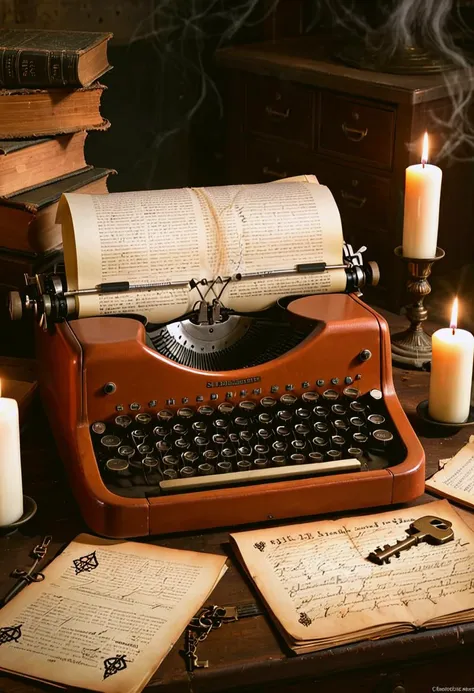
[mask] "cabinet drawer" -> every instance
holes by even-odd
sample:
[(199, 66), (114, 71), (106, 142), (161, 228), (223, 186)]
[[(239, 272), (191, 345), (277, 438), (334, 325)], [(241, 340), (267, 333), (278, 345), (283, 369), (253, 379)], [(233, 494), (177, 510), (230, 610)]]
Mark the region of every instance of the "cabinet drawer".
[(386, 230), (391, 226), (390, 219), (391, 180), (383, 177), (365, 173), (353, 168), (325, 163), (321, 163), (317, 167), (316, 174), (320, 183), (328, 186), (336, 200), (343, 221), (355, 225), (367, 227), (376, 230)]
[(315, 167), (309, 153), (291, 151), (291, 147), (282, 143), (266, 141), (250, 137), (246, 144), (246, 180), (257, 183), (270, 181), (296, 175), (313, 173)]
[(251, 132), (279, 138), (308, 148), (312, 147), (313, 119), (313, 106), (314, 90), (309, 87), (279, 80), (275, 78), (252, 75), (247, 78), (247, 129)]
[(390, 169), (392, 165), (395, 125), (395, 110), (347, 98), (343, 96), (329, 92), (322, 92), (321, 97), (320, 125), (318, 143), (319, 152), (334, 154), (354, 159), (381, 168)]

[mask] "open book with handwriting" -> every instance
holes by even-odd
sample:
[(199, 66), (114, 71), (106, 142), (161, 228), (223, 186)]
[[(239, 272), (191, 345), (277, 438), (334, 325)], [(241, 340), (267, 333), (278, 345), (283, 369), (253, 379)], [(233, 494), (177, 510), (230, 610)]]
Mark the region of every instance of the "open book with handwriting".
[[(373, 515), (256, 530), (231, 535), (231, 539), (240, 559), (264, 600), (271, 615), (289, 647), (298, 654), (320, 650), (365, 639), (378, 639), (412, 631), (418, 628), (432, 628), (474, 620), (474, 534), (447, 501), (438, 501), (424, 505)], [(378, 566), (366, 559), (369, 553), (379, 547), (407, 537), (405, 531), (413, 520), (426, 515), (434, 515), (453, 522), (454, 541), (436, 546), (423, 543), (404, 552), (388, 564)]]
[(218, 555), (178, 550), (134, 542), (105, 540), (82, 533), (44, 571), (45, 581), (30, 584), (0, 611), (0, 669), (56, 684), (112, 693), (135, 693), (141, 691), (195, 614), (207, 599), (226, 569), (226, 558)]

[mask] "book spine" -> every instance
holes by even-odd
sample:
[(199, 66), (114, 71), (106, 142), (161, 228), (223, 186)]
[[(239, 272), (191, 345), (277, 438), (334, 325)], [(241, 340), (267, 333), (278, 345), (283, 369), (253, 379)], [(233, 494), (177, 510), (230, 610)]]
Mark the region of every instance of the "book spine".
[(54, 51), (44, 51), (21, 49), (12, 49), (0, 48), (0, 88), (32, 88), (36, 87), (41, 88), (71, 86), (81, 86), (78, 77), (78, 64), (79, 56), (77, 52), (64, 50)]

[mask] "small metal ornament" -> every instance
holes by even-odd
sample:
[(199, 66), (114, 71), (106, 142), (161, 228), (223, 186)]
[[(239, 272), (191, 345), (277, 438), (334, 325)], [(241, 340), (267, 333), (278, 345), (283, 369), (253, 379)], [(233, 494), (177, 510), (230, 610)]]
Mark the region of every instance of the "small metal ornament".
[(423, 368), (424, 364), (431, 361), (432, 352), (431, 347), (431, 336), (425, 333), (423, 326), (428, 317), (428, 312), (423, 303), (425, 298), (431, 291), (431, 287), (428, 281), (434, 263), (444, 257), (445, 253), (441, 248), (437, 248), (435, 257), (426, 259), (410, 258), (403, 256), (402, 246), (398, 246), (395, 250), (395, 255), (407, 263), (410, 276), (407, 283), (407, 291), (413, 298), (413, 302), (406, 307), (406, 315), (411, 325), (404, 331), (391, 336), (392, 352), (392, 358), (394, 362), (404, 365), (408, 365), (417, 368)]

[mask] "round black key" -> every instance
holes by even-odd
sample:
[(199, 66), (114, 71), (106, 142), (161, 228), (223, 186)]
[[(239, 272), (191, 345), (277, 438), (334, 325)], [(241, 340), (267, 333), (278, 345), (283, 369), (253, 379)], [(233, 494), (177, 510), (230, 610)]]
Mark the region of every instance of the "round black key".
[(238, 408), (242, 413), (250, 415), (255, 411), (256, 407), (257, 406), (255, 402), (248, 400), (244, 400), (240, 402), (239, 403)]
[(378, 389), (372, 389), (370, 392), (370, 397), (375, 400), (378, 401), (382, 399), (384, 397), (383, 396), (382, 392)]
[(199, 459), (199, 455), (196, 451), (187, 451), (183, 453), (182, 454), (182, 460), (186, 467), (190, 467), (188, 466), (194, 467), (197, 463)]
[(174, 435), (178, 437), (182, 437), (186, 435), (188, 433), (188, 429), (186, 425), (182, 423), (176, 423), (175, 425), (174, 423), (172, 430)]
[(266, 445), (262, 444), (258, 444), (254, 446), (254, 452), (256, 453), (257, 457), (264, 457), (269, 454), (269, 447)]
[(250, 460), (239, 460), (237, 463), (237, 471), (248, 471), (250, 470), (252, 465), (251, 464)]
[(264, 397), (260, 400), (260, 402), (261, 406), (267, 409), (271, 409), (273, 407), (277, 404), (277, 400), (272, 397), (268, 396)]
[(337, 416), (344, 416), (346, 413), (346, 409), (343, 405), (339, 404), (333, 404), (331, 407), (331, 412)]
[(206, 463), (214, 465), (217, 461), (218, 459), (218, 455), (217, 451), (213, 450), (207, 450), (203, 452), (203, 457)]
[(354, 458), (358, 460), (362, 460), (364, 456), (363, 450), (361, 448), (357, 447), (350, 447), (347, 452), (349, 458)]
[(240, 440), (244, 442), (249, 442), (253, 439), (254, 435), (251, 431), (247, 430), (244, 430), (240, 431), (239, 436)]
[(290, 422), (293, 417), (293, 416), (292, 412), (286, 409), (282, 410), (277, 411), (277, 418), (281, 421), (285, 423)]
[(316, 433), (322, 434), (326, 434), (329, 432), (329, 428), (327, 424), (323, 422), (316, 422), (313, 427)]
[(178, 477), (178, 472), (174, 469), (168, 468), (163, 471), (163, 479), (166, 480), (170, 480), (177, 479)]
[(227, 417), (231, 415), (234, 410), (234, 405), (230, 402), (224, 402), (218, 405), (218, 412), (223, 416)]
[(287, 444), (286, 442), (277, 440), (278, 441), (273, 442), (272, 447), (274, 451), (278, 453), (282, 453), (286, 451), (287, 449)]
[(357, 447), (362, 447), (368, 441), (368, 437), (364, 434), (359, 432), (353, 434), (353, 439), (356, 444)]
[(152, 453), (153, 449), (151, 445), (144, 443), (137, 446), (137, 450), (140, 455), (148, 455)]
[(198, 420), (193, 422), (191, 427), (194, 432), (200, 434), (205, 433), (207, 430), (207, 426), (205, 422), (201, 420)]
[(323, 419), (323, 420), (327, 418), (329, 414), (328, 410), (324, 407), (320, 405), (317, 405), (317, 406), (313, 408), (313, 412), (314, 416), (319, 419)]
[(129, 467), (129, 464), (127, 460), (117, 458), (108, 459), (105, 465), (108, 471), (119, 474), (127, 471)]
[(344, 431), (348, 430), (349, 427), (346, 421), (342, 419), (337, 419), (333, 422), (334, 428), (338, 431)]
[(227, 461), (231, 463), (232, 464), (235, 460), (236, 462), (237, 454), (233, 449), (229, 448), (224, 448), (221, 453), (222, 459)]
[(203, 405), (198, 408), (198, 415), (204, 418), (208, 418), (212, 416), (213, 416), (214, 412), (213, 408), (207, 405)]
[(123, 457), (127, 459), (130, 459), (135, 453), (135, 449), (131, 446), (127, 445), (123, 445), (118, 448), (118, 454)]
[(333, 402), (339, 399), (339, 394), (336, 390), (332, 389), (327, 389), (329, 390), (324, 391), (322, 395), (323, 399)]
[(350, 418), (350, 425), (356, 429), (358, 431), (363, 428), (365, 424), (364, 420), (360, 417), (356, 416)]
[(152, 418), (151, 414), (145, 413), (140, 413), (135, 416), (135, 420), (138, 424), (143, 425), (147, 425), (151, 422)]
[(214, 434), (212, 437), (212, 441), (216, 447), (217, 446), (221, 450), (227, 442), (227, 438), (225, 435), (219, 434)]
[(267, 440), (271, 437), (272, 433), (268, 430), (264, 428), (260, 428), (257, 432), (257, 437), (262, 440)]
[(163, 439), (168, 435), (168, 430), (165, 426), (161, 425), (159, 425), (154, 427), (153, 431), (153, 435), (158, 438)]
[(285, 466), (287, 462), (286, 457), (282, 455), (277, 455), (272, 457), (272, 466), (274, 467), (278, 467)]
[(205, 463), (200, 464), (198, 467), (198, 475), (204, 476), (207, 475), (211, 475), (215, 473), (215, 467), (206, 461)]
[(230, 432), (228, 435), (228, 439), (230, 443), (234, 445), (238, 445), (239, 443), (239, 438), (238, 434), (234, 432)]
[(302, 437), (307, 437), (310, 433), (310, 427), (305, 424), (300, 423), (295, 425), (295, 433), (298, 435)]
[(300, 452), (306, 448), (306, 441), (304, 440), (300, 440), (296, 439), (298, 440), (293, 440), (291, 443), (291, 448), (296, 452)]
[(261, 425), (270, 425), (273, 420), (273, 419), (272, 415), (267, 412), (263, 412), (258, 416), (258, 420)]
[(222, 474), (223, 473), (228, 473), (232, 472), (232, 465), (231, 461), (225, 460), (220, 462), (217, 465), (217, 472)]
[(150, 472), (154, 471), (158, 466), (158, 460), (152, 456), (146, 456), (142, 461), (142, 465), (145, 470), (145, 471)]
[(317, 392), (311, 391), (307, 391), (302, 394), (302, 401), (313, 406), (315, 405), (319, 398), (319, 394)]
[(294, 465), (298, 465), (303, 464), (307, 461), (307, 459), (305, 455), (300, 453), (293, 453), (290, 457), (290, 463)]
[(329, 446), (329, 444), (328, 440), (320, 436), (317, 436), (313, 438), (312, 442), (317, 451), (322, 451), (326, 450)]
[(98, 435), (102, 435), (105, 433), (106, 429), (106, 425), (104, 422), (98, 421), (99, 422), (94, 422), (91, 426), (91, 428), (92, 432)]
[(387, 445), (393, 441), (393, 435), (390, 431), (383, 429), (378, 429), (373, 431), (372, 436), (374, 441), (375, 441), (383, 447), (387, 446)]
[(228, 423), (229, 422), (224, 419), (220, 418), (213, 421), (213, 425), (216, 430), (220, 432), (225, 431), (228, 427)]
[(323, 453), (319, 452), (312, 452), (308, 454), (309, 460), (309, 462), (315, 463), (319, 463), (324, 461), (324, 457)]
[(349, 399), (351, 400), (355, 400), (359, 397), (360, 393), (360, 389), (353, 387), (346, 387), (343, 391), (343, 395)]
[(349, 406), (350, 406), (350, 410), (356, 414), (359, 414), (366, 410), (366, 406), (364, 404), (358, 401), (352, 401)]
[(333, 449), (342, 449), (345, 445), (346, 443), (345, 438), (339, 435), (335, 435), (331, 437), (331, 441)]
[(112, 435), (106, 435), (101, 438), (101, 443), (105, 448), (109, 449), (118, 448), (121, 444), (121, 440), (118, 436)]
[(196, 470), (191, 466), (185, 466), (179, 470), (179, 476), (182, 478), (189, 478), (195, 476), (196, 472)]
[(194, 439), (194, 445), (195, 443), (197, 449), (201, 452), (205, 450), (208, 446), (209, 444), (209, 440), (207, 437), (203, 436), (196, 436)]
[(268, 467), (269, 465), (269, 461), (265, 458), (257, 458), (254, 460), (253, 467), (256, 469), (263, 469)]
[(309, 419), (311, 416), (311, 412), (309, 409), (303, 408), (301, 407), (296, 410), (296, 416), (300, 421), (304, 421)]
[(157, 412), (157, 418), (160, 422), (161, 423), (167, 423), (173, 419), (173, 414), (174, 413), (169, 410), (164, 409)]
[(247, 446), (242, 446), (238, 448), (238, 454), (241, 459), (250, 459), (252, 456), (252, 450)]
[(287, 393), (284, 393), (280, 398), (280, 402), (283, 406), (288, 407), (292, 407), (296, 404), (297, 400), (297, 397), (291, 394)]
[(279, 426), (276, 428), (276, 432), (279, 437), (284, 439), (290, 437), (291, 433), (290, 429), (286, 426)]
[(179, 465), (179, 461), (175, 456), (171, 455), (166, 455), (163, 459), (163, 465), (165, 469), (173, 469), (177, 470)]
[(183, 420), (187, 420), (191, 419), (194, 415), (194, 410), (190, 407), (182, 407), (177, 410), (177, 417)]
[(174, 445), (177, 451), (179, 452), (183, 452), (189, 449), (190, 447), (190, 442), (184, 438), (179, 438), (175, 440)]
[(115, 424), (123, 428), (126, 428), (131, 425), (132, 421), (131, 417), (126, 415), (120, 415), (115, 418)]
[(171, 447), (167, 442), (163, 440), (159, 440), (155, 445), (156, 449), (160, 455), (161, 456), (165, 455), (170, 451)]
[(132, 439), (134, 440), (135, 444), (138, 444), (144, 441), (146, 437), (146, 432), (140, 429), (135, 429), (137, 430), (132, 431), (131, 436), (132, 434)]
[(367, 417), (368, 423), (375, 427), (379, 427), (385, 423), (385, 418), (383, 415), (377, 414), (371, 414)]
[(342, 458), (342, 451), (338, 450), (331, 449), (326, 452), (326, 457), (328, 461), (333, 461), (338, 460)]
[(237, 416), (234, 421), (235, 425), (239, 428), (242, 429), (246, 429), (249, 425), (249, 419), (246, 417), (241, 416)]

